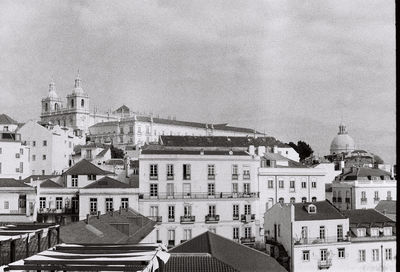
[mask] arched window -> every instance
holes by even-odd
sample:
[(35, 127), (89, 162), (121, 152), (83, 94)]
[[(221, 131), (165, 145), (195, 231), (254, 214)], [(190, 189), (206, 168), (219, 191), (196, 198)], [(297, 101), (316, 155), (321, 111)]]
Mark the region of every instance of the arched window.
[(49, 104), (45, 103), (45, 110), (47, 113), (48, 109), (48, 105)]
[(71, 106), (73, 109), (74, 105), (74, 99), (71, 99)]
[(84, 99), (81, 99), (81, 107), (84, 107)]
[(290, 199), (290, 203), (295, 203), (295, 197), (291, 197)]
[(282, 198), (279, 198), (279, 201), (282, 205), (284, 202), (284, 198), (280, 197)]
[(317, 198), (316, 197), (312, 197), (312, 202), (316, 202), (317, 200)]
[(58, 109), (58, 105), (59, 104), (55, 103), (54, 108), (55, 111), (59, 110)]
[(303, 197), (302, 199), (302, 203), (306, 203), (307, 200), (306, 197)]
[(59, 120), (57, 120), (58, 125), (60, 126), (61, 125), (61, 121)]

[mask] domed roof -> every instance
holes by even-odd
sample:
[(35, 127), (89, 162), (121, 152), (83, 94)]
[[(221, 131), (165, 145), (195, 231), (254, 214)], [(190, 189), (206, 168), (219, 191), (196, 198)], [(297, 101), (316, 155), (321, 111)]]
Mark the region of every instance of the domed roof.
[(355, 150), (355, 143), (352, 137), (350, 137), (347, 133), (345, 125), (341, 124), (339, 127), (339, 130), (338, 135), (335, 136), (331, 143), (330, 150), (330, 154), (335, 154), (343, 152), (351, 152)]
[(49, 92), (47, 97), (53, 99), (58, 99), (58, 96), (55, 89), (55, 83), (52, 81), (49, 85)]

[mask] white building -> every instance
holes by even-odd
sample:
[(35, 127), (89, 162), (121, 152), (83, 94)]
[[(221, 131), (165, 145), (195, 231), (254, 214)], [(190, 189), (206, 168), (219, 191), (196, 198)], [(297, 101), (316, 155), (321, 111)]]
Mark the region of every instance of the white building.
[(29, 157), (30, 151), (29, 147), (21, 140), (21, 135), (17, 131), (18, 123), (14, 120), (5, 114), (0, 114), (0, 178), (9, 178), (22, 179), (29, 175), (30, 175), (30, 161)]
[(341, 210), (352, 209), (365, 209), (374, 208), (378, 204), (380, 200), (396, 200), (397, 190), (396, 180), (394, 180), (393, 176), (394, 175), (379, 169), (369, 168), (361, 168), (353, 167), (344, 171), (332, 182), (332, 201), (335, 206)]
[(35, 121), (31, 120), (24, 124), (18, 131), (21, 135), (21, 139), (30, 147), (30, 167), (32, 175), (40, 174), (44, 175), (51, 174), (61, 174), (63, 170), (68, 169), (72, 164), (72, 155), (74, 151), (74, 146), (76, 145), (85, 143), (85, 138), (81, 136), (75, 136), (72, 130), (65, 127), (61, 127), (58, 125), (42, 125)]
[(287, 254), (290, 258), (290, 265), (291, 271), (319, 271), (323, 269), (329, 269), (329, 271), (395, 271), (396, 238), (394, 228), (396, 223), (385, 216), (374, 210), (357, 210), (347, 211), (343, 214), (327, 201), (311, 203), (277, 204), (267, 211), (265, 215), (265, 223), (267, 250), (273, 256), (277, 258)]
[(91, 162), (96, 165), (101, 165), (105, 163), (107, 161), (111, 159), (111, 150), (109, 145), (100, 144), (96, 143), (89, 143), (79, 146), (75, 147), (80, 149), (76, 151), (72, 157), (73, 163), (74, 164), (83, 159), (87, 160)]
[(34, 212), (35, 194), (35, 189), (32, 187), (23, 183), (23, 181), (9, 178), (0, 178), (0, 222), (31, 222), (35, 220)]
[(259, 189), (257, 182), (257, 168), (260, 161), (244, 151), (194, 150), (169, 149), (161, 146), (150, 146), (142, 151), (139, 160), (139, 209), (140, 213), (156, 220), (159, 224), (145, 241), (152, 242), (161, 241), (171, 246), (176, 245), (208, 230), (245, 244), (254, 244), (256, 240), (260, 240), (260, 214), (258, 210)]

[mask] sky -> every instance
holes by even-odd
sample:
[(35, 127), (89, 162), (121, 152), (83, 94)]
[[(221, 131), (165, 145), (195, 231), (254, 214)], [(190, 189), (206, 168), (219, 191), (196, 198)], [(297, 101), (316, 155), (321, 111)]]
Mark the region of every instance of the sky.
[(164, 0), (160, 1), (59, 1), (55, 0), (39, 1), (0, 0), (0, 111), (21, 122), (40, 117), (41, 99), (47, 95), (49, 82), (53, 79), (59, 96), (64, 98), (71, 91), (79, 68), (83, 88), (89, 94), (91, 106), (104, 111), (126, 105), (135, 111), (158, 114), (162, 117), (173, 116), (180, 120), (220, 123), (253, 128), (285, 142), (303, 140), (310, 144), (318, 156), (328, 154), (331, 141), (338, 131), (339, 122), (344, 122), (357, 147), (380, 155), (386, 163), (396, 163), (395, 83), (395, 2), (386, 0), (335, 0), (217, 1)]

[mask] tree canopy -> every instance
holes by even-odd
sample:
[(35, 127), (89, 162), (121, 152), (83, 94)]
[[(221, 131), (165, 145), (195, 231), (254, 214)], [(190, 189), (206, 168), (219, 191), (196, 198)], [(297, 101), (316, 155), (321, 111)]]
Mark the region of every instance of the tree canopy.
[(121, 158), (123, 159), (125, 155), (124, 151), (111, 145), (110, 147), (111, 151), (111, 158)]
[(306, 158), (312, 155), (314, 151), (313, 150), (310, 145), (303, 141), (298, 141), (296, 146), (295, 142), (294, 144), (293, 142), (289, 142), (289, 146), (290, 146), (299, 154), (300, 160), (301, 161), (302, 161)]

